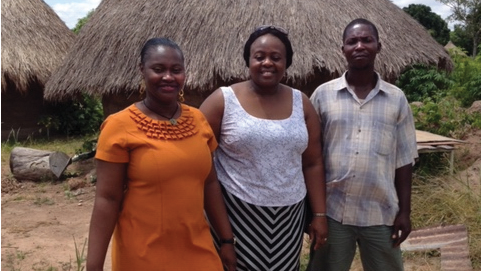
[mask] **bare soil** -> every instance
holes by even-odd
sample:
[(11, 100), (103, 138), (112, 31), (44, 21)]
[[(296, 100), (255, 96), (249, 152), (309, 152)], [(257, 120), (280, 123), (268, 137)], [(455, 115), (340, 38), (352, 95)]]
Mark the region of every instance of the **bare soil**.
[[(2, 257), (1, 264), (2, 270), (80, 270), (77, 260), (85, 259), (87, 248), (87, 239), (91, 212), (93, 207), (95, 187), (91, 182), (94, 174), (94, 160), (90, 159), (69, 165), (67, 173), (79, 176), (54, 182), (35, 183), (31, 182), (17, 182), (12, 176), (9, 169), (2, 166), (1, 230)], [(110, 271), (110, 258), (107, 256), (105, 269)], [(85, 249), (82, 255), (84, 244)]]
[[(32, 182), (19, 182), (13, 178), (7, 165), (2, 164), (1, 173), (1, 243), (2, 247), (1, 260), (1, 270), (80, 270), (76, 260), (86, 258), (86, 242), (88, 235), (89, 223), (94, 200), (95, 188), (91, 181), (95, 175), (93, 159), (70, 164), (66, 171), (71, 177), (61, 181), (36, 183)], [(468, 180), (473, 188), (479, 189), (481, 176), (481, 131), (474, 131), (462, 140), (467, 142), (456, 151), (456, 162), (463, 169), (457, 173), (460, 177)], [(411, 253), (405, 256), (405, 270), (440, 270), (440, 257), (426, 257), (425, 253)], [(351, 270), (362, 270), (359, 259), (355, 259)], [(110, 270), (110, 256), (106, 258), (105, 270)], [(85, 250), (82, 255), (82, 249), (85, 244)], [(302, 254), (307, 252), (307, 245)]]

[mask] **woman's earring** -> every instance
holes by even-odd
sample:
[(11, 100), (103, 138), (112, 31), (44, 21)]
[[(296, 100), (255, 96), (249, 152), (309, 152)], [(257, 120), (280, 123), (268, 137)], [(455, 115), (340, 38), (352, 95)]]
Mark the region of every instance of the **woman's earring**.
[(143, 98), (145, 92), (145, 88), (146, 88), (144, 79), (142, 78), (140, 83), (139, 86), (139, 90), (140, 98)]
[(178, 99), (180, 102), (184, 102), (185, 100), (184, 95), (184, 91), (185, 90), (181, 89), (178, 94)]

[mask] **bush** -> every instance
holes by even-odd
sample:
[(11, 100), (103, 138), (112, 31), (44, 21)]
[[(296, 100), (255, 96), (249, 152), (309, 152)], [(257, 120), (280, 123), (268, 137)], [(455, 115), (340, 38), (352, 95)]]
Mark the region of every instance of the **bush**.
[(449, 96), (447, 97), (434, 99), (430, 98), (424, 98), (422, 106), (413, 106), (412, 109), (415, 120), (416, 129), (454, 138), (462, 138), (473, 125), (478, 127), (479, 123), (476, 117), (477, 114), (468, 114), (465, 109), (460, 106), (460, 102), (453, 97)]
[(84, 94), (81, 100), (64, 102), (53, 105), (49, 109), (52, 114), (42, 116), (39, 124), (45, 127), (48, 136), (51, 130), (57, 131), (60, 134), (70, 136), (78, 136), (89, 135), (97, 133), (103, 120), (103, 111), (100, 99)]
[(473, 102), (477, 100), (481, 100), (481, 55), (479, 55), (474, 59), (464, 55), (454, 54), (456, 55), (451, 55), (455, 63), (455, 67), (453, 72), (450, 76), (455, 83), (454, 87), (451, 90), (451, 94), (455, 97), (461, 101), (462, 106), (466, 107), (470, 106)]
[(442, 97), (446, 96), (448, 89), (454, 84), (447, 76), (446, 72), (437, 70), (436, 68), (418, 64), (405, 70), (400, 76), (396, 82), (396, 85), (402, 89), (410, 102), (417, 101), (421, 101), (427, 98)]

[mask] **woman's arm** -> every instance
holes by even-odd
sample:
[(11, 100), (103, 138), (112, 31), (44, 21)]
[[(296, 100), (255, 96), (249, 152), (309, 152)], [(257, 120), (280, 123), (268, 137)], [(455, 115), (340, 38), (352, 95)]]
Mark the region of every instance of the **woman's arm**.
[[(228, 217), (219, 182), (218, 181), (214, 166), (212, 166), (211, 170), (206, 180), (204, 194), (204, 207), (209, 220), (217, 235), (221, 239), (232, 239), (234, 237)], [(206, 98), (199, 108), (207, 120), (216, 138), (217, 142), (219, 141), (221, 125), (224, 111), (224, 100), (221, 88), (219, 88)], [(223, 263), (227, 270), (236, 270), (236, 260), (234, 244), (221, 244), (219, 253)]]
[(309, 136), (307, 149), (304, 152), (302, 158), (303, 170), (307, 191), (308, 197), (312, 212), (322, 216), (313, 216), (309, 230), (309, 235), (311, 240), (314, 240), (315, 244), (314, 249), (316, 249), (326, 242), (327, 234), (326, 200), (326, 191), (324, 165), (323, 163), (321, 138), (321, 127), (319, 118), (313, 106), (307, 97), (303, 93), (303, 103), (306, 123)]
[(213, 92), (210, 96), (206, 98), (199, 108), (206, 118), (210, 125), (213, 131), (216, 138), (217, 142), (221, 142), (219, 140), (221, 124), (223, 116), (224, 110), (224, 100), (222, 90), (219, 88)]
[(127, 165), (126, 163), (112, 163), (100, 160), (96, 160), (97, 166), (97, 177), (95, 201), (91, 218), (88, 243), (87, 266), (87, 271), (92, 271), (103, 270), (104, 262), (112, 234), (118, 219), (121, 204), (123, 197)]
[[(212, 168), (206, 180), (204, 191), (204, 207), (208, 218), (218, 237), (225, 240), (234, 238), (230, 223), (228, 217), (219, 182), (218, 182), (214, 167), (213, 165)], [(220, 255), (224, 265), (229, 270), (236, 270), (236, 257), (234, 244), (224, 244), (220, 243)]]

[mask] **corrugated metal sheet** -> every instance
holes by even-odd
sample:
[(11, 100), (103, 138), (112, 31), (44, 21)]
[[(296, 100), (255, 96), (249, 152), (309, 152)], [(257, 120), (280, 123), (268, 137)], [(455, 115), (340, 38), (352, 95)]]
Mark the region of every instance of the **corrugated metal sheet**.
[(414, 251), (440, 249), (441, 257), (441, 270), (446, 271), (471, 271), (473, 270), (469, 255), (468, 233), (465, 225), (451, 225), (447, 226), (443, 226), (420, 229), (412, 231), (407, 240), (401, 245), (401, 249), (405, 251)]

